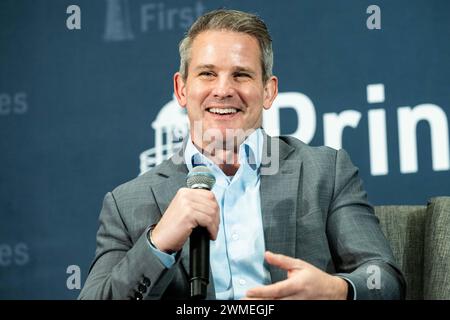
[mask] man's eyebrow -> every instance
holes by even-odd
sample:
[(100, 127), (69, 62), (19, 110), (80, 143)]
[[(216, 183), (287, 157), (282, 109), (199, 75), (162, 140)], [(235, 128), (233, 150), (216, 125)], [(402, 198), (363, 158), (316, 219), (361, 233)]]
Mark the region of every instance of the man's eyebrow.
[[(237, 66), (233, 68), (233, 72), (245, 72), (254, 75), (256, 72), (249, 68), (241, 66)], [(212, 64), (204, 64), (202, 65), (196, 66), (194, 69), (194, 71), (205, 70), (211, 70), (216, 68), (216, 66)]]
[(200, 70), (207, 69), (211, 70), (209, 69), (214, 69), (215, 67), (214, 65), (210, 64), (202, 64), (204, 65), (200, 65), (194, 68), (194, 70)]
[(255, 74), (255, 70), (254, 72), (252, 69), (244, 67), (239, 66), (235, 68), (234, 71), (237, 72), (245, 72), (251, 74)]

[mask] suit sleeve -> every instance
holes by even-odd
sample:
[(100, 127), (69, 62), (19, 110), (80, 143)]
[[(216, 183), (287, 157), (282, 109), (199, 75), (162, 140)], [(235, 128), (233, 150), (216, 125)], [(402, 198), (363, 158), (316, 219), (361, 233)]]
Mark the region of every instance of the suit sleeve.
[(337, 275), (349, 280), (354, 284), (356, 299), (403, 299), (405, 295), (405, 282), (402, 274), (395, 262), (391, 248), (380, 227), (378, 219), (374, 213), (373, 207), (367, 202), (367, 195), (363, 187), (362, 181), (358, 176), (358, 170), (352, 163), (347, 153), (343, 150), (339, 150), (336, 155), (334, 187), (327, 223), (327, 233), (337, 272)]
[[(113, 193), (108, 193), (105, 197), (99, 219), (100, 225), (97, 235), (97, 247), (94, 261), (85, 284), (78, 299), (141, 299), (147, 296), (158, 300), (174, 276), (174, 268), (166, 268), (150, 248), (145, 231), (133, 244), (117, 206)], [(176, 256), (175, 265), (180, 261), (180, 251)]]

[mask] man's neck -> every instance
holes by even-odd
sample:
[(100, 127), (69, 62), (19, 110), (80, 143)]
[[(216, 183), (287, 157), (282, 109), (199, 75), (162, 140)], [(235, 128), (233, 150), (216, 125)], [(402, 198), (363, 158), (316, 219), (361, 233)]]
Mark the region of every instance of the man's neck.
[(190, 137), (195, 148), (214, 163), (228, 176), (234, 176), (240, 167), (239, 158), (240, 145), (259, 128), (254, 128), (256, 129), (241, 130), (232, 136), (232, 138), (224, 140), (220, 139), (220, 143), (218, 140), (204, 141), (203, 139), (204, 135), (195, 136), (195, 132), (191, 132)]
[(200, 147), (193, 141), (195, 147), (204, 155), (208, 158), (214, 163), (223, 171), (225, 175), (230, 176), (234, 176), (240, 166), (239, 161), (239, 145), (231, 150), (214, 148), (213, 150), (204, 149)]
[(219, 155), (221, 152), (222, 156), (216, 157), (217, 162), (215, 162), (224, 173), (225, 175), (230, 176), (234, 176), (239, 168), (240, 164), (239, 163), (239, 155), (238, 151), (234, 150), (219, 150)]

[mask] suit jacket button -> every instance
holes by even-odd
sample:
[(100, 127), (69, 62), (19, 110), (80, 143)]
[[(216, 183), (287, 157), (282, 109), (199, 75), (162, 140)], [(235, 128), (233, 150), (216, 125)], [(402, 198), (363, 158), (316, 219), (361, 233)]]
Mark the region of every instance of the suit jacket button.
[(135, 300), (142, 300), (143, 297), (141, 293), (137, 292), (136, 292), (134, 296)]
[(145, 285), (141, 284), (140, 285), (139, 283), (138, 288), (139, 293), (145, 293), (147, 291), (147, 287)]
[(149, 287), (151, 284), (150, 278), (149, 280), (147, 277), (144, 277), (143, 280), (143, 284), (147, 287)]

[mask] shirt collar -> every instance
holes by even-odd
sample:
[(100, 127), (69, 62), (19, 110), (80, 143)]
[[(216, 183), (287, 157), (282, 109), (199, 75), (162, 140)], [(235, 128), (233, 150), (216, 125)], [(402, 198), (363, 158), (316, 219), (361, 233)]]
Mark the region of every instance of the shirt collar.
[[(260, 167), (262, 158), (263, 136), (261, 128), (257, 128), (253, 133), (249, 135), (239, 147), (239, 163), (242, 164), (248, 165), (248, 167), (255, 171)], [(211, 160), (201, 153), (193, 143), (189, 133), (188, 139), (184, 153), (184, 159), (187, 167), (190, 172), (193, 167), (200, 165), (215, 166), (215, 165)]]

